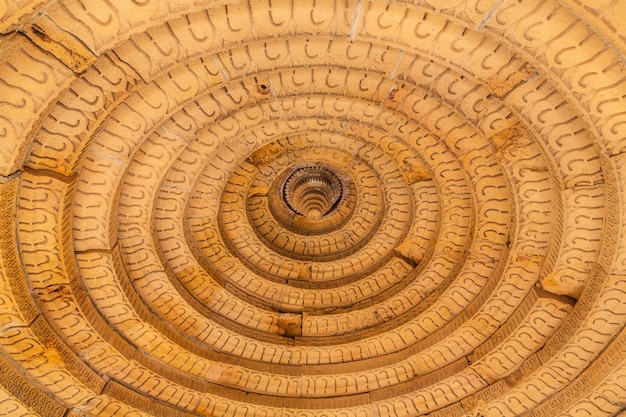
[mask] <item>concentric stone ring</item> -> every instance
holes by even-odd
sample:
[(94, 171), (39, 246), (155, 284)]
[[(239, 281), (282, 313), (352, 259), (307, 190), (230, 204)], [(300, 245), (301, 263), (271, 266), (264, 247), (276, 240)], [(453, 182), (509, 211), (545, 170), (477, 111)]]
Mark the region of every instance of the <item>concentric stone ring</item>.
[(0, 416), (377, 417), (626, 416), (626, 58), (625, 2), (564, 0), (327, 1), (11, 0), (0, 5)]

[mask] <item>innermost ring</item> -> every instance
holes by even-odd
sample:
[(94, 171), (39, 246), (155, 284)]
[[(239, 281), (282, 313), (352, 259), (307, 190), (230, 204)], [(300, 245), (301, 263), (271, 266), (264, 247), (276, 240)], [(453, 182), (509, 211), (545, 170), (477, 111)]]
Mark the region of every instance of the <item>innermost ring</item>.
[[(341, 155), (341, 161), (337, 164), (324, 160), (295, 160), (288, 164), (281, 164), (280, 169), (271, 170), (276, 174), (269, 178), (267, 193), (267, 207), (275, 220), (292, 232), (303, 235), (317, 235), (329, 233), (339, 228), (350, 219), (357, 204), (357, 189), (350, 172), (345, 168), (354, 169), (348, 162), (352, 160)], [(255, 193), (259, 188), (251, 188)], [(340, 157), (330, 153), (331, 157)]]
[(311, 220), (317, 220), (327, 215), (335, 209), (342, 196), (343, 188), (341, 181), (332, 171), (322, 166), (316, 165), (311, 165), (298, 168), (292, 172), (285, 182), (283, 188), (283, 198), (285, 202), (294, 212), (303, 216)]

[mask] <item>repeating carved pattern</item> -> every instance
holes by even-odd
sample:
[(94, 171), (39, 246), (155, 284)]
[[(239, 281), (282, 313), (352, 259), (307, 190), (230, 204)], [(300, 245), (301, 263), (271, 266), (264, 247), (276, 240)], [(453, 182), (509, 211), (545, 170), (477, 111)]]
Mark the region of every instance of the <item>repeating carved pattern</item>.
[(616, 0), (586, 4), (580, 0), (312, 1), (76, 1), (8, 0), (0, 8), (0, 416), (330, 416), (621, 416), (626, 411), (626, 208), (626, 61), (625, 2)]

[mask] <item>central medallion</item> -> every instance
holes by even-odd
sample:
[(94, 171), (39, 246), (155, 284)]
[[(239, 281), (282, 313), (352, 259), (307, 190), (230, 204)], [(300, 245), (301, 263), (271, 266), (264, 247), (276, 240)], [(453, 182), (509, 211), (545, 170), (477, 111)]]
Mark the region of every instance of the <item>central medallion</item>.
[(356, 204), (357, 198), (355, 185), (351, 176), (345, 168), (326, 161), (301, 161), (291, 164), (276, 175), (272, 180), (268, 192), (268, 206), (274, 218), (288, 229), (299, 234), (308, 235), (327, 233), (338, 228), (349, 219)]
[(292, 172), (285, 182), (283, 188), (283, 197), (286, 204), (295, 212), (311, 220), (318, 220), (330, 213), (337, 205), (342, 195), (343, 188), (340, 179), (329, 169), (323, 166), (316, 165), (301, 167)]

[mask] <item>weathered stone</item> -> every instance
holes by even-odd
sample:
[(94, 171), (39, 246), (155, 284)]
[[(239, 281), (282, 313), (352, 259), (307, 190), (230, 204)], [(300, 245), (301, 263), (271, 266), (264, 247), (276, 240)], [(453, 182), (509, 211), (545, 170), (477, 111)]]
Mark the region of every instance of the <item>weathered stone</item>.
[(626, 406), (624, 327), (626, 323), (626, 163), (625, 1), (538, 0), (342, 1), (241, 0), (181, 2), (165, 0), (134, 2), (7, 0), (0, 7), (0, 368), (0, 415), (83, 416), (194, 416), (343, 417), (620, 415)]

